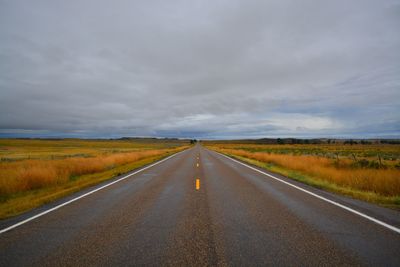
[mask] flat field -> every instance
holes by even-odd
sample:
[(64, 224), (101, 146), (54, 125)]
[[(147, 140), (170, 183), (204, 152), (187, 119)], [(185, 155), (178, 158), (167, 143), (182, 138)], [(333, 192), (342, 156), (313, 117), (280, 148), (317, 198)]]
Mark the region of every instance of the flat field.
[(0, 218), (9, 217), (84, 188), (150, 163), (183, 149), (190, 145), (187, 141), (156, 139), (91, 140), (73, 139), (49, 140), (37, 139), (0, 139)]
[(400, 208), (400, 145), (396, 144), (273, 144), (251, 144), (207, 142), (204, 144), (209, 148), (275, 172), (316, 187), (394, 208)]

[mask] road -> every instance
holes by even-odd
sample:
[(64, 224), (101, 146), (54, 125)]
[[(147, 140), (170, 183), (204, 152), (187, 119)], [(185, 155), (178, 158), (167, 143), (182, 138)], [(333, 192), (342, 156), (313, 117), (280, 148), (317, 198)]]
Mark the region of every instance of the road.
[[(136, 266), (140, 265), (187, 266), (258, 266), (263, 265), (284, 266), (325, 265), (400, 266), (400, 234), (383, 226), (260, 173), (201, 146), (197, 145), (156, 165), (19, 226), (0, 234), (0, 266)], [(274, 174), (278, 178), (387, 223), (399, 229), (400, 223), (400, 213), (395, 211), (321, 191)], [(89, 192), (92, 188), (17, 217), (0, 222), (0, 230)]]

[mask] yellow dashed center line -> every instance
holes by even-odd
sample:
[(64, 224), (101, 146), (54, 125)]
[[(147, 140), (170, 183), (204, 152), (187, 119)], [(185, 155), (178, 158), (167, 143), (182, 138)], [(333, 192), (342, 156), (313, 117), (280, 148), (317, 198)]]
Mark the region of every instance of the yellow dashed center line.
[(199, 190), (200, 188), (200, 179), (196, 179), (196, 190)]

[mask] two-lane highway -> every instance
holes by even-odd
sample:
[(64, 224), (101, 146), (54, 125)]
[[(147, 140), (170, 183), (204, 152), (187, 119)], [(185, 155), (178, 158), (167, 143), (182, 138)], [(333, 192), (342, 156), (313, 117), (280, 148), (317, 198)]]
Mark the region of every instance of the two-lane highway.
[[(168, 265), (178, 266), (231, 265), (235, 266), (284, 265), (298, 266), (305, 265), (373, 265), (400, 266), (400, 234), (375, 222), (256, 171), (217, 153), (198, 145), (162, 162), (41, 216), (0, 234), (0, 266), (105, 266)], [(398, 229), (400, 225), (400, 213), (318, 190), (292, 181), (278, 175), (272, 174), (276, 177), (322, 197), (376, 219)], [(90, 191), (86, 190), (56, 203), (0, 223), (1, 230)]]

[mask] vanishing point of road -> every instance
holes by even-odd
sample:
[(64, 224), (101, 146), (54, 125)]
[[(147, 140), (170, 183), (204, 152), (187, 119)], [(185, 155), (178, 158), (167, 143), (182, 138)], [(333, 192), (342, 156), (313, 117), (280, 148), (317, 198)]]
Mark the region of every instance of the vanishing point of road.
[[(197, 144), (191, 148), (130, 176), (123, 176), (11, 219), (0, 221), (0, 230), (9, 229), (0, 233), (0, 266), (209, 266), (335, 266), (350, 265), (373, 266), (400, 266), (400, 235), (397, 231), (400, 227), (400, 212), (391, 210), (326, 192), (298, 183), (276, 174), (272, 174), (277, 180)], [(393, 229), (386, 227), (367, 218), (373, 218), (388, 225)]]

